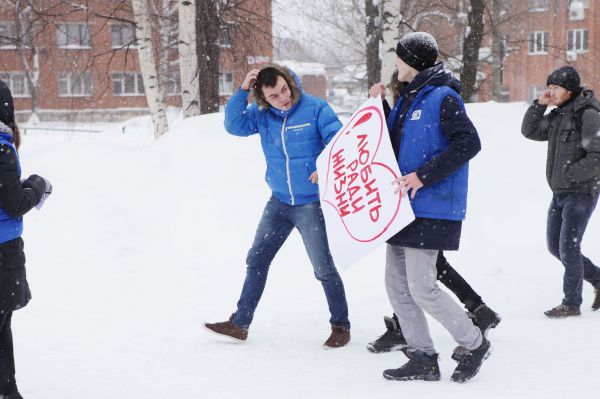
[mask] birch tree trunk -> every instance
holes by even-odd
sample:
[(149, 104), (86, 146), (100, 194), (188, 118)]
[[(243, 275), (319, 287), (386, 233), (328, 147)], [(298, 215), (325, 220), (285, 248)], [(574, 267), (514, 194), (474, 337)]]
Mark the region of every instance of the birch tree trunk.
[(390, 83), (390, 78), (396, 69), (395, 63), (397, 56), (395, 50), (400, 37), (400, 24), (402, 19), (401, 10), (401, 0), (384, 0), (382, 5), (383, 9), (382, 14), (382, 61), (381, 78), (384, 84)]
[(159, 60), (158, 64), (159, 84), (163, 98), (166, 98), (167, 94), (167, 84), (169, 68), (169, 52), (171, 43), (169, 43), (169, 37), (170, 33), (173, 28), (171, 24), (170, 14), (171, 14), (170, 0), (161, 0), (158, 6), (156, 2), (153, 3), (154, 13), (158, 18), (158, 27), (160, 42), (159, 48), (157, 49), (158, 59)]
[(179, 61), (181, 86), (182, 106), (184, 117), (185, 118), (201, 114), (200, 113), (199, 82), (198, 69), (198, 61), (196, 49), (196, 0), (179, 0), (179, 5), (178, 9), (179, 17)]
[(147, 101), (154, 126), (154, 132), (155, 138), (158, 138), (168, 130), (168, 123), (166, 113), (166, 105), (160, 89), (153, 49), (153, 44), (151, 40), (151, 25), (148, 10), (147, 0), (132, 0), (132, 7), (136, 24), (137, 39), (139, 47), (138, 51), (140, 64)]

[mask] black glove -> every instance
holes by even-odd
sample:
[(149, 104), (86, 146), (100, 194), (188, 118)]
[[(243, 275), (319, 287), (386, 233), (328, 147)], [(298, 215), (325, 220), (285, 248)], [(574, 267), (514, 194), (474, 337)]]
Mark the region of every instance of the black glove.
[(22, 186), (24, 188), (28, 188), (32, 189), (35, 193), (39, 195), (40, 200), (35, 206), (38, 210), (41, 209), (46, 199), (52, 192), (52, 186), (50, 182), (46, 179), (40, 176), (36, 175), (32, 175), (23, 181)]
[(25, 179), (22, 183), (22, 187), (31, 189), (39, 196), (40, 200), (46, 191), (47, 187), (46, 180), (42, 177), (34, 174)]

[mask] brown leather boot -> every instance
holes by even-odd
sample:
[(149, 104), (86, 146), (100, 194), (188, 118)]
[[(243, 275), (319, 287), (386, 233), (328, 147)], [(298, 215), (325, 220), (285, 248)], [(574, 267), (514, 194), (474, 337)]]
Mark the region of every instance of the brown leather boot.
[(329, 337), (323, 345), (324, 349), (333, 349), (342, 347), (348, 344), (351, 338), (350, 331), (349, 329), (339, 326), (331, 326), (332, 331)]
[(595, 293), (595, 297), (591, 307), (593, 308), (591, 309), (595, 311), (599, 309), (600, 309), (600, 289), (596, 288), (594, 291)]
[(223, 322), (211, 323), (204, 323), (204, 327), (209, 331), (219, 335), (227, 337), (239, 342), (242, 342), (246, 340), (248, 335), (248, 329), (235, 325), (232, 321), (233, 315), (232, 313), (228, 321)]
[(564, 318), (581, 315), (579, 307), (573, 307), (562, 304), (558, 306), (543, 313), (548, 317), (553, 318)]

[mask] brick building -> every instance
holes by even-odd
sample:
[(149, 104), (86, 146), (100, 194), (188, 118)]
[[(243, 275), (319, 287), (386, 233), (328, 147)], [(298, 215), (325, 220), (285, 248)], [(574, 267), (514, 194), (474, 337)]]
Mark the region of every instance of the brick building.
[[(593, 89), (599, 89), (600, 68), (595, 67), (600, 59), (600, 0), (497, 0), (487, 2), (485, 35), (482, 41), (479, 55), (478, 78), (479, 90), (472, 100), (483, 101), (493, 99), (500, 101), (530, 101), (541, 94), (545, 88), (546, 78), (551, 71), (563, 65), (571, 65), (580, 71), (583, 85)], [(446, 8), (431, 9), (410, 21), (417, 29), (431, 32), (437, 39), (442, 59), (458, 74), (460, 70), (462, 49), (466, 20), (466, 1), (455, 0), (454, 5), (459, 12), (453, 15)], [(496, 14), (497, 41), (492, 40), (490, 15)], [(498, 8), (494, 10), (494, 3)]]
[(526, 2), (528, 7), (526, 14), (513, 32), (507, 32), (509, 42), (507, 55), (504, 61), (504, 76), (503, 83), (508, 94), (508, 101), (531, 101), (539, 96), (546, 87), (546, 78), (551, 71), (563, 65), (572, 65), (580, 72), (582, 84), (591, 89), (599, 89), (600, 69), (597, 67), (600, 55), (600, 0), (530, 0)]
[[(133, 19), (130, 2), (121, 0), (89, 0), (77, 2), (67, 2), (56, 0), (38, 0), (35, 5), (45, 12), (31, 27), (25, 16), (16, 21), (14, 9), (0, 1), (0, 79), (4, 80), (12, 90), (19, 120), (26, 120), (30, 114), (33, 102), (41, 120), (118, 120), (148, 112), (135, 43)], [(248, 68), (272, 60), (271, 25), (271, 0), (247, 0), (243, 7), (264, 18), (254, 18), (253, 25), (239, 25), (233, 19), (222, 25), (219, 37), (219, 44), (221, 52), (219, 89), (222, 104), (243, 79)], [(181, 106), (179, 72), (177, 50), (176, 7), (172, 7), (171, 13), (153, 17), (157, 66), (168, 106)], [(39, 75), (37, 89), (32, 91), (24, 71)], [(17, 47), (15, 37), (23, 36), (25, 45)], [(30, 33), (18, 35), (20, 24), (20, 33), (32, 28)]]

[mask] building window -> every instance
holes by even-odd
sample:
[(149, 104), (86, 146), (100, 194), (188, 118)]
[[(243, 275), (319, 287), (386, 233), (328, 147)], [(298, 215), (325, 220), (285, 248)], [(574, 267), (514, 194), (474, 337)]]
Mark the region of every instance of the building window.
[(0, 73), (0, 80), (4, 81), (7, 86), (10, 90), (13, 97), (18, 98), (30, 97), (31, 93), (30, 86), (27, 78), (25, 73), (21, 72), (7, 72), (3, 73)]
[(164, 79), (164, 83), (166, 86), (165, 91), (168, 96), (181, 96), (181, 86), (180, 73), (177, 71), (172, 71), (165, 74)]
[(567, 50), (572, 51), (578, 53), (587, 52), (589, 48), (589, 34), (588, 30), (582, 29), (577, 29), (575, 30), (568, 30), (567, 35)]
[(528, 86), (528, 102), (530, 103), (537, 99), (547, 90), (547, 86)]
[(234, 43), (234, 24), (225, 22), (220, 26), (218, 37), (218, 43), (220, 47), (229, 48), (233, 47)]
[(111, 25), (112, 48), (115, 49), (127, 47), (132, 47), (136, 46), (135, 40), (134, 27), (131, 25)]
[(222, 96), (232, 95), (233, 93), (233, 74), (231, 73), (223, 73), (219, 74), (219, 95)]
[(15, 48), (16, 46), (17, 40), (16, 27), (14, 23), (2, 21), (0, 24), (0, 48)]
[(59, 76), (59, 96), (64, 97), (83, 97), (92, 95), (92, 81), (91, 74), (88, 72), (79, 73), (67, 72), (62, 72)]
[(117, 73), (112, 73), (113, 91), (116, 95), (121, 96), (140, 96), (145, 94), (142, 76), (140, 73), (134, 72), (121, 72)]
[(62, 48), (72, 49), (89, 48), (91, 47), (91, 39), (89, 25), (85, 24), (61, 24), (57, 25), (58, 31), (57, 35), (58, 39), (58, 46)]
[(547, 54), (548, 50), (548, 40), (549, 34), (546, 32), (536, 31), (538, 32), (533, 32), (529, 34), (529, 47), (528, 54)]
[(547, 0), (529, 0), (528, 3), (530, 12), (540, 12), (547, 11), (549, 8), (549, 1)]

